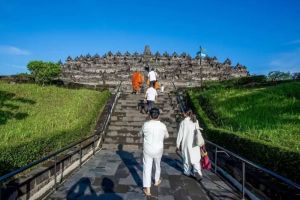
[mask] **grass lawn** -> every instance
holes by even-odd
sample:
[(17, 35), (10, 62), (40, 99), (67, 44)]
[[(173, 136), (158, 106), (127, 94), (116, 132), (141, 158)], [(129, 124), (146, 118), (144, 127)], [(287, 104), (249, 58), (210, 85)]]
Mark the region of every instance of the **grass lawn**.
[(274, 86), (258, 88), (245, 88), (239, 89), (233, 88), (215, 87), (200, 93), (199, 91), (194, 90), (190, 92), (191, 97), (198, 100), (200, 95), (204, 98), (208, 100), (209, 104), (204, 110), (210, 119), (214, 122), (215, 126), (227, 130), (236, 132), (241, 135), (252, 138), (268, 142), (273, 145), (290, 149), (294, 151), (300, 152), (300, 82), (292, 82), (288, 83), (284, 83)]
[(0, 82), (0, 172), (4, 172), (24, 165), (48, 153), (90, 134), (96, 123), (97, 117), (104, 106), (107, 100), (110, 95), (108, 91), (101, 92), (84, 89), (77, 90), (61, 88), (54, 86), (46, 86), (44, 87), (33, 84), (11, 84)]

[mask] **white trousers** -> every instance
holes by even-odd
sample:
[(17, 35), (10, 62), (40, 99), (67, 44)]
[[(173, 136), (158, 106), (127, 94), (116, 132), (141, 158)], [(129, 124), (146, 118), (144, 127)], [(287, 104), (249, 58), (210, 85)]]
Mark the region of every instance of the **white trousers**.
[(160, 164), (162, 155), (156, 156), (158, 157), (153, 157), (145, 153), (143, 155), (143, 187), (151, 187), (151, 180), (152, 164), (154, 159), (155, 167), (155, 182), (156, 182), (160, 179), (161, 169)]
[(194, 173), (199, 173), (202, 177), (202, 174), (200, 162), (195, 163), (197, 164), (192, 164), (187, 161), (189, 160), (183, 160), (184, 174), (189, 176), (190, 174), (191, 176), (191, 171), (193, 167), (193, 171), (192, 175), (196, 174)]

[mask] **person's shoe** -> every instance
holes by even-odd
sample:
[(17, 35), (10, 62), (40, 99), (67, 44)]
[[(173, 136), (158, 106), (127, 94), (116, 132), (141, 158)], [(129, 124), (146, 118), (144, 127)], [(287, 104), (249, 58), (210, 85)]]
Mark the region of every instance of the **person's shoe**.
[(200, 175), (197, 171), (194, 176), (197, 181), (199, 182), (203, 179), (202, 175)]
[(161, 181), (161, 179), (157, 180), (159, 181), (156, 181), (154, 185), (156, 186), (160, 185)]
[(151, 188), (144, 188), (143, 191), (146, 196), (151, 196), (150, 189)]

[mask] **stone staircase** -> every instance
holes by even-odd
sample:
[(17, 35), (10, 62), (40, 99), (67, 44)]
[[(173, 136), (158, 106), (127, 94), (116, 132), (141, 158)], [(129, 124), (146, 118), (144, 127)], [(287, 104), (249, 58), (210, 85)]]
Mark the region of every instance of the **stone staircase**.
[(52, 200), (69, 199), (118, 199), (131, 200), (138, 199), (147, 200), (168, 199), (181, 200), (202, 199), (206, 200), (228, 199), (235, 200), (240, 199), (239, 195), (221, 179), (213, 173), (209, 171), (203, 170), (204, 178), (200, 184), (192, 178), (182, 175), (182, 164), (181, 160), (175, 152), (175, 146), (177, 134), (178, 124), (177, 120), (178, 112), (175, 96), (172, 92), (161, 94), (160, 93), (156, 105), (161, 111), (160, 120), (166, 124), (170, 137), (164, 141), (164, 152), (161, 163), (161, 170), (162, 183), (158, 186), (151, 186), (151, 197), (144, 196), (142, 189), (143, 166), (142, 155), (142, 139), (138, 134), (143, 124), (148, 118), (148, 114), (142, 114), (137, 108), (138, 102), (143, 99), (143, 95), (137, 95), (131, 94), (128, 90), (120, 95), (105, 135), (101, 151), (99, 151), (80, 168), (74, 171), (72, 175), (52, 194), (47, 198)]
[[(139, 94), (137, 95), (126, 92), (121, 94), (119, 98), (112, 116), (108, 129), (104, 138), (104, 142), (102, 148), (106, 150), (117, 150), (121, 143), (123, 150), (142, 150), (142, 138), (138, 134), (142, 126), (145, 121), (149, 120), (148, 114), (143, 114), (138, 110), (137, 106), (141, 99), (142, 101), (145, 94)], [(177, 105), (175, 97), (171, 92), (167, 93), (160, 93), (158, 97), (158, 101), (156, 102), (155, 107), (159, 108), (161, 112), (160, 119), (162, 122), (166, 124), (170, 137), (164, 141), (164, 152), (175, 152), (175, 147), (178, 128), (178, 124), (176, 121), (176, 117), (178, 113)]]

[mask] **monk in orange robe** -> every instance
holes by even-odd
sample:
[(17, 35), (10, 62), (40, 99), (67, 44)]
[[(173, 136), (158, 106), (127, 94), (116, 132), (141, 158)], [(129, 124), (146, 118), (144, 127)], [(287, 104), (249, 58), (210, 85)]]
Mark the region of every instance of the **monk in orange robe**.
[(140, 72), (137, 71), (133, 73), (132, 76), (132, 83), (133, 93), (137, 93), (140, 92), (141, 87), (144, 81), (144, 77), (143, 76)]

